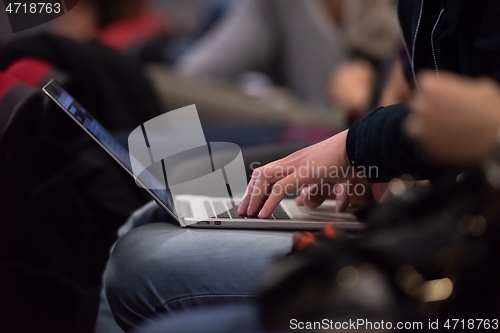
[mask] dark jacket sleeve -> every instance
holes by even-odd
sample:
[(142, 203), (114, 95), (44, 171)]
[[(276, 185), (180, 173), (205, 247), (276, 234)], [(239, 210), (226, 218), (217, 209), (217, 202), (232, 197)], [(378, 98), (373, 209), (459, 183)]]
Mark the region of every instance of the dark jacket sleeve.
[(410, 174), (417, 179), (428, 179), (441, 175), (441, 170), (431, 166), (424, 160), (418, 147), (404, 133), (404, 122), (408, 114), (408, 106), (403, 103), (391, 106), (378, 108), (351, 126), (348, 133), (346, 145), (347, 155), (352, 165), (358, 170), (363, 172), (371, 183), (388, 182), (393, 178), (406, 174)]

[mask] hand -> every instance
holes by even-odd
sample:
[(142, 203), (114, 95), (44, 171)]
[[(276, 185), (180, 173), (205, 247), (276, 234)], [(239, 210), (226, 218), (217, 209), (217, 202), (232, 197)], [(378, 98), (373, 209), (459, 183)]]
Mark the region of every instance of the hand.
[(405, 77), (402, 61), (399, 59), (397, 59), (394, 64), (386, 84), (383, 90), (381, 95), (379, 104), (382, 106), (387, 106), (402, 103), (408, 103), (412, 96), (410, 87)]
[(332, 191), (328, 191), (328, 189), (321, 191), (318, 184), (303, 188), (299, 196), (294, 200), (298, 206), (305, 206), (310, 209), (314, 209), (320, 206), (326, 199), (336, 199), (336, 212), (344, 212), (350, 207), (358, 208), (366, 205), (376, 200), (374, 194), (373, 187), (379, 184), (371, 184), (364, 178), (354, 178), (344, 183), (334, 185)]
[(422, 147), (428, 157), (438, 163), (466, 167), (478, 165), (489, 155), (494, 148), (497, 141), (497, 134), (500, 128), (500, 90), (497, 84), (489, 79), (466, 79), (453, 74), (440, 73), (440, 79), (433, 72), (428, 72), (419, 76), (420, 91), (412, 105), (412, 112), (408, 118), (407, 125), (407, 131)]
[[(246, 192), (240, 205), (238, 212), (242, 215), (254, 216), (258, 214), (259, 218), (265, 218), (269, 217), (286, 194), (292, 194), (301, 187), (315, 185), (323, 189), (328, 186), (331, 190), (335, 184), (343, 183), (356, 177), (359, 173), (353, 169), (348, 160), (346, 152), (346, 144), (347, 130), (333, 137), (317, 144), (299, 151), (285, 158), (259, 168), (254, 171)], [(325, 199), (330, 194), (332, 190), (324, 192)]]
[(367, 110), (370, 106), (376, 80), (376, 72), (372, 65), (367, 61), (361, 60), (353, 60), (339, 66), (332, 75), (329, 85), (329, 95), (333, 103), (352, 109)]

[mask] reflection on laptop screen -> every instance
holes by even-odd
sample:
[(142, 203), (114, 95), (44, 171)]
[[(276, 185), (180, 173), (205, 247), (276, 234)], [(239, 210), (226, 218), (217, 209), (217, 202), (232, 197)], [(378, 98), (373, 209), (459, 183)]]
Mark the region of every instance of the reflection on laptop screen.
[[(77, 121), (80, 126), (85, 129), (88, 134), (95, 140), (100, 143), (103, 148), (111, 155), (133, 176), (131, 165), (129, 152), (98, 122), (71, 96), (57, 83), (53, 81), (46, 86), (43, 90), (70, 116)], [(170, 192), (167, 187), (166, 189), (158, 189), (150, 190), (155, 195), (156, 199), (162, 202), (171, 212), (175, 214), (175, 210)], [(153, 176), (146, 171), (140, 174), (140, 180), (146, 180), (142, 183), (151, 184), (156, 180)]]

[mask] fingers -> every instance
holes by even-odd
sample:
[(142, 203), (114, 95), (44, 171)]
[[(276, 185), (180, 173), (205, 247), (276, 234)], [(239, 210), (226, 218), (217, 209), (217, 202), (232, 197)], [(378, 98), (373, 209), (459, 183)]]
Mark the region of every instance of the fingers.
[[(358, 179), (340, 184), (327, 183), (325, 184), (315, 184), (303, 189), (295, 201), (298, 206), (306, 206), (311, 209), (314, 209), (320, 206), (326, 199), (335, 199), (337, 211), (342, 212), (346, 211), (349, 206), (358, 207), (363, 206), (375, 200), (375, 198), (372, 186), (366, 179)], [(380, 188), (383, 190), (385, 185)]]
[(281, 167), (282, 161), (277, 161), (277, 162), (269, 164), (263, 167), (254, 170), (253, 174), (242, 201), (237, 212), (242, 215), (254, 216), (258, 214), (268, 195), (270, 189), (274, 183), (287, 176), (285, 172), (284, 173), (285, 168)]
[(350, 200), (350, 196), (348, 193), (348, 189), (347, 184), (343, 183), (345, 184), (340, 184), (336, 186), (334, 191), (336, 195), (336, 208), (337, 212), (345, 212), (347, 208), (349, 205)]
[(378, 202), (384, 202), (387, 198), (388, 188), (389, 184), (387, 183), (377, 183), (372, 185), (372, 187), (373, 199)]
[(302, 206), (306, 205), (304, 203), (304, 198), (305, 198), (302, 194), (302, 193), (297, 197), (295, 198), (295, 202), (297, 206)]
[(354, 208), (358, 208), (367, 205), (375, 200), (374, 195), (372, 188), (373, 185), (369, 183), (366, 179), (359, 179), (353, 183), (349, 181), (345, 183), (337, 185), (334, 189), (334, 193), (336, 196), (336, 206), (337, 212), (345, 212), (350, 206)]
[[(348, 161), (345, 146), (347, 131), (344, 131), (329, 139), (323, 141), (317, 144), (294, 153), (283, 159), (272, 163), (255, 170), (249, 185), (240, 205), (238, 212), (243, 215), (253, 216), (257, 215), (262, 218), (266, 218), (270, 216), (278, 204), (286, 194), (292, 195), (301, 186), (320, 182), (326, 179), (335, 178), (338, 182), (339, 175), (333, 176), (328, 172), (328, 168), (333, 167), (349, 169), (351, 167)], [(305, 201), (300, 198), (296, 200), (298, 204), (304, 204), (315, 206), (322, 202), (322, 198), (318, 197), (310, 201)], [(325, 154), (326, 150), (330, 153)], [(268, 192), (272, 189), (272, 193)]]
[(244, 195), (238, 209), (238, 214), (244, 217), (247, 213), (248, 207), (250, 202), (251, 194), (257, 177), (253, 177), (253, 174), (251, 178)]
[[(363, 206), (374, 200), (374, 195), (370, 184), (364, 179), (360, 179), (353, 183), (349, 181), (347, 183), (339, 184), (324, 183), (320, 184), (313, 184), (303, 189), (295, 201), (298, 206), (305, 206), (311, 209), (318, 208), (326, 199), (336, 199), (336, 208), (338, 212), (345, 212), (350, 205), (355, 206)], [(253, 195), (248, 193), (244, 199), (251, 204), (247, 211), (251, 211), (253, 216), (257, 214), (259, 218), (269, 218), (277, 206), (286, 195), (292, 195), (300, 186), (308, 185), (306, 180), (292, 174), (277, 182), (272, 187), (272, 191), (268, 197), (266, 195), (262, 196), (257, 193)], [(253, 179), (249, 186), (249, 190), (257, 192), (261, 190), (256, 190), (257, 179)], [(268, 187), (265, 192), (268, 193)], [(268, 183), (269, 188), (272, 186)]]
[(301, 178), (296, 177), (295, 174), (292, 174), (274, 184), (271, 194), (268, 197), (258, 215), (259, 218), (266, 218), (270, 217), (278, 205), (287, 193), (292, 194), (299, 187), (303, 185), (306, 180)]
[(319, 184), (315, 184), (303, 189), (302, 190), (300, 195), (296, 201), (297, 202), (301, 203), (297, 205), (305, 206), (310, 209), (314, 209), (320, 206), (325, 200), (330, 199), (336, 198), (332, 191), (334, 185), (327, 183), (329, 184), (323, 184), (323, 187)]
[(266, 199), (269, 192), (269, 188), (272, 186), (270, 182), (263, 177), (258, 177), (255, 182), (251, 192), (248, 207), (245, 215), (252, 216), (256, 216), (259, 211), (263, 203)]

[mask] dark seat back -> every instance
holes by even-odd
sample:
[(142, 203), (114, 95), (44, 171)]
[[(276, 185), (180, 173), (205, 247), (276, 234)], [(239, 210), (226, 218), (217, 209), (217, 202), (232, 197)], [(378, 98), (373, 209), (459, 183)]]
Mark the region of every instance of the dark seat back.
[[(110, 247), (116, 238), (117, 230), (130, 214), (147, 201), (129, 176), (67, 116), (38, 89), (25, 84), (13, 77), (10, 73), (30, 73), (27, 69), (18, 68), (14, 70), (10, 69), (8, 74), (0, 72), (0, 293), (0, 330), (11, 332), (93, 332), (99, 303), (99, 294), (102, 275)], [(32, 76), (28, 83), (35, 85), (37, 81)], [(43, 80), (44, 75), (38, 75), (39, 80)]]

